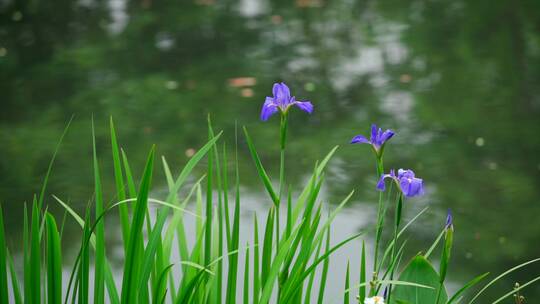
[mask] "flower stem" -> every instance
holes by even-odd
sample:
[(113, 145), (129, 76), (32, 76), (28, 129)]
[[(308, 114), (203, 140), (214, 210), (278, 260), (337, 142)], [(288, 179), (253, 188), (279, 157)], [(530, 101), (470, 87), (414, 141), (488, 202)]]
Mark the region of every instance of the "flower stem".
[[(403, 200), (403, 194), (399, 191), (398, 197), (396, 201), (395, 220), (393, 240), (393, 244), (391, 254), (391, 264), (393, 264), (396, 258), (396, 253), (397, 241), (398, 231), (401, 220), (401, 215)], [(389, 287), (388, 298), (387, 300), (389, 304), (390, 303), (390, 299), (392, 292), (392, 285), (390, 285)], [(393, 267), (390, 273), (390, 280), (393, 280), (395, 267)]]
[(440, 297), (442, 288), (443, 287), (443, 283), (440, 283), (438, 289), (437, 287), (437, 292), (435, 304), (438, 304), (439, 302)]
[[(383, 209), (383, 192), (379, 192), (379, 197), (377, 217), (377, 222), (375, 234), (376, 234), (375, 241), (373, 272), (372, 282), (376, 282), (378, 278), (378, 265), (379, 245), (382, 233), (383, 225), (384, 214)], [(377, 177), (379, 178), (384, 172), (383, 160), (382, 156), (377, 155)], [(375, 291), (377, 290), (377, 286), (373, 286), (376, 288), (371, 287), (370, 292), (370, 296), (374, 296)]]
[[(280, 126), (280, 159), (279, 182), (278, 203), (276, 207), (276, 254), (279, 249), (280, 235), (280, 206), (285, 186), (285, 153), (287, 133), (288, 126), (287, 113), (282, 113), (281, 117)], [(278, 296), (281, 292), (281, 283), (278, 279)]]

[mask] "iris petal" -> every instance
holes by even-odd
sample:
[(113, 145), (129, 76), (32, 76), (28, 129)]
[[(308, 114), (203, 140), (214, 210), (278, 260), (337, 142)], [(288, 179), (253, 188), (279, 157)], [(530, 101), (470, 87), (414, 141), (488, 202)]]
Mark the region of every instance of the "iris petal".
[(381, 144), (383, 144), (388, 140), (393, 137), (394, 133), (392, 130), (387, 130), (385, 131), (384, 131), (380, 138)]
[(361, 143), (370, 144), (370, 141), (362, 135), (358, 135), (354, 137), (353, 137), (350, 143), (352, 144)]
[(314, 108), (311, 102), (309, 101), (295, 101), (294, 103), (297, 107), (306, 112), (311, 114), (313, 112), (313, 108)]
[(371, 129), (371, 136), (370, 140), (372, 143), (376, 143), (377, 135), (377, 128), (376, 124), (372, 124)]
[(395, 174), (394, 176), (393, 171), (391, 171), (390, 174), (383, 174), (378, 182), (376, 186), (377, 190), (382, 191), (386, 190), (385, 189), (385, 182), (384, 182), (386, 178), (395, 178)]
[(288, 105), (289, 104), (291, 99), (289, 87), (286, 84), (282, 82), (283, 83), (278, 83), (274, 84), (273, 88), (274, 100), (276, 104), (276, 105), (284, 107)]
[(264, 103), (261, 111), (261, 115), (260, 117), (262, 121), (266, 121), (267, 120), (274, 114), (278, 111), (278, 108), (273, 98), (269, 97), (266, 97), (265, 103)]

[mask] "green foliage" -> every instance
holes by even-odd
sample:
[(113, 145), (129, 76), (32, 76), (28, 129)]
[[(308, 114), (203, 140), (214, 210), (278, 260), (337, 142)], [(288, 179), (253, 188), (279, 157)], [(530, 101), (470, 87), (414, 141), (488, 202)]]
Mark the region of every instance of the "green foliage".
[(47, 247), (47, 287), (48, 303), (62, 303), (62, 261), (60, 237), (54, 217), (50, 214), (46, 212)]
[[(396, 286), (392, 295), (393, 303), (398, 304), (397, 300), (412, 303), (436, 303), (437, 294), (436, 293), (436, 289), (439, 285), (439, 276), (427, 259), (420, 255), (418, 255), (412, 259), (399, 276), (399, 281), (414, 283), (432, 287), (433, 289), (422, 288), (415, 286), (410, 286), (400, 285)], [(446, 291), (443, 289), (439, 298), (441, 303), (446, 303), (447, 299)]]
[[(112, 203), (106, 206), (97, 152), (96, 135), (92, 133), (95, 206), (88, 205), (83, 217), (57, 196), (52, 196), (81, 227), (81, 245), (68, 278), (62, 276), (62, 237), (53, 215), (40, 206), (41, 197), (35, 196), (29, 219), (26, 209), (23, 225), (23, 259), (24, 287), (22, 293), (14, 264), (6, 245), (2, 210), (0, 205), (0, 302), (25, 303), (40, 303), (46, 299), (48, 303), (88, 303), (91, 297), (95, 303), (195, 303), (199, 304), (218, 303), (310, 303), (315, 296), (319, 304), (338, 297), (326, 294), (331, 257), (337, 250), (364, 235), (364, 231), (338, 240), (331, 246), (330, 231), (334, 220), (353, 196), (353, 191), (325, 215), (320, 195), (325, 179), (325, 168), (337, 149), (333, 149), (314, 168), (311, 176), (298, 195), (289, 186), (283, 231), (279, 220), (282, 185), (277, 195), (253, 143), (244, 127), (248, 150), (271, 203), (264, 224), (259, 226), (257, 215), (253, 214), (253, 246), (240, 247), (241, 201), (239, 159), (235, 156), (234, 171), (234, 205), (229, 206), (228, 164), (226, 149), (221, 155), (217, 147), (222, 133), (214, 134), (209, 122), (208, 140), (187, 162), (176, 178), (163, 156), (162, 160), (167, 192), (165, 200), (156, 199), (151, 187), (154, 175), (155, 147), (150, 150), (138, 189), (126, 154), (119, 146), (112, 120), (110, 127), (115, 188)], [(482, 275), (472, 280), (460, 289), (448, 300), (444, 283), (449, 264), (454, 230), (448, 230), (437, 238), (425, 256), (417, 255), (400, 273), (400, 264), (407, 242), (401, 242), (401, 237), (416, 219), (424, 213), (424, 209), (400, 229), (402, 201), (397, 201), (393, 237), (388, 241), (371, 280), (367, 276), (366, 262), (367, 250), (363, 240), (359, 256), (360, 268), (358, 274), (347, 265), (342, 302), (349, 303), (354, 294), (362, 303), (366, 297), (378, 294), (384, 285), (389, 291), (389, 303), (396, 304), (440, 303), (447, 304), (457, 303), (465, 293), (488, 275)], [(115, 279), (105, 248), (105, 218), (117, 208), (119, 212), (124, 256), (121, 290), (117, 290)], [(444, 237), (439, 275), (427, 259)], [(206, 173), (185, 187), (191, 176), (200, 172), (194, 169), (207, 157)], [(514, 271), (537, 261), (533, 260), (512, 269), (491, 281), (477, 296), (499, 279)], [(187, 230), (184, 216), (195, 217), (194, 229)], [(188, 242), (188, 230), (194, 237), (193, 245)], [(536, 278), (519, 287), (524, 288), (540, 279)], [(157, 206), (156, 215), (152, 217), (149, 208)], [(92, 260), (94, 264), (94, 277), (89, 274)], [(399, 273), (399, 280), (393, 280), (394, 272)], [(193, 202), (196, 212), (188, 211)], [(63, 291), (62, 281), (67, 282), (67, 289)], [(92, 284), (94, 288), (92, 295), (88, 289)], [(245, 251), (243, 262), (238, 258)], [(242, 263), (244, 274), (239, 274)], [(241, 299), (236, 294), (242, 289)], [(280, 185), (285, 180), (280, 175)]]

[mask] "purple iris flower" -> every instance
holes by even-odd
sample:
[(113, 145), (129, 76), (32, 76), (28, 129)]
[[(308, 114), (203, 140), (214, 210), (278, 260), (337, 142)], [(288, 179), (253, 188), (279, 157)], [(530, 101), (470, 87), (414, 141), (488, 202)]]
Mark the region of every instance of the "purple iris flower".
[(453, 217), (451, 209), (448, 209), (447, 216), (446, 220), (445, 229), (451, 229), (449, 228), (453, 227)]
[(272, 115), (279, 111), (283, 114), (287, 114), (288, 111), (291, 106), (294, 105), (306, 112), (311, 114), (313, 111), (313, 104), (309, 101), (297, 101), (294, 96), (291, 97), (290, 91), (288, 87), (285, 83), (281, 82), (282, 83), (275, 83), (273, 86), (273, 97), (267, 97), (263, 105), (261, 112), (261, 120), (264, 121), (268, 120)]
[(391, 130), (387, 129), (384, 133), (381, 128), (377, 128), (377, 124), (372, 124), (371, 129), (371, 135), (369, 141), (364, 135), (358, 135), (353, 138), (350, 143), (353, 144), (359, 143), (370, 144), (378, 155), (379, 152), (384, 146), (384, 145), (389, 139), (393, 137), (395, 133)]
[(385, 190), (385, 184), (384, 180), (387, 178), (390, 178), (394, 180), (398, 187), (405, 197), (409, 197), (420, 196), (424, 194), (423, 185), (423, 179), (417, 178), (412, 170), (399, 169), (397, 176), (394, 170), (391, 170), (389, 174), (383, 174), (377, 184), (377, 188), (380, 192)]

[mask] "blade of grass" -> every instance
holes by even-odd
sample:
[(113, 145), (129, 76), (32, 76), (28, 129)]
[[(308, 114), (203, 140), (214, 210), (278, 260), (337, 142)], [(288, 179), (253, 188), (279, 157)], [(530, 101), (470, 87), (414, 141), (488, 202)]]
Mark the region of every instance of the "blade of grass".
[(468, 282), (462, 287), (448, 300), (447, 304), (451, 304), (457, 301), (463, 293), (472, 287), (477, 284), (490, 274), (489, 273), (489, 272), (478, 276), (474, 278), (470, 281)]
[[(207, 155), (208, 164), (207, 165), (207, 176), (206, 203), (206, 208), (205, 206), (206, 213), (206, 220), (207, 218), (205, 229), (205, 242), (204, 253), (205, 265), (208, 266), (211, 261), (212, 227), (212, 209), (213, 191), (213, 187), (212, 185), (214, 176), (213, 173), (213, 164), (214, 160), (213, 153), (209, 152)], [(211, 129), (209, 129), (209, 140), (211, 140), (213, 136), (211, 133)]]
[[(423, 214), (427, 211), (429, 207), (425, 207), (402, 228), (397, 235), (397, 239), (399, 239), (404, 232)], [(394, 245), (394, 240), (392, 240), (385, 250), (383, 257), (378, 265), (378, 269), (377, 273), (381, 271), (382, 265), (384, 265), (386, 260), (390, 254), (392, 249)]]
[(424, 256), (427, 260), (431, 254), (438, 244), (442, 238), (444, 234), (446, 229), (442, 229), (441, 233), (440, 233), (436, 239), (430, 247)]
[(154, 155), (154, 147), (152, 147), (149, 155), (140, 186), (139, 193), (134, 210), (127, 251), (122, 284), (122, 290), (121, 303), (126, 304), (136, 302), (137, 288), (136, 283), (137, 277), (137, 269), (139, 266), (141, 261), (136, 259), (139, 258), (138, 254), (140, 238), (139, 237), (142, 232), (145, 214), (148, 202), (148, 194), (152, 178)]
[(41, 210), (43, 206), (44, 197), (49, 177), (51, 173), (53, 165), (57, 155), (62, 142), (69, 128), (74, 117), (73, 115), (68, 122), (55, 148), (55, 150), (49, 163), (49, 164), (42, 186), (39, 197), (38, 206), (40, 211)]
[(364, 233), (360, 233), (350, 237), (331, 248), (330, 250), (317, 259), (293, 282), (291, 282), (290, 286), (287, 290), (287, 294), (285, 294), (284, 299), (285, 304), (290, 299), (293, 294), (294, 290), (300, 287), (305, 278), (310, 275), (311, 272), (315, 270), (318, 265), (326, 259), (328, 259), (330, 255), (338, 249), (346, 244), (362, 235)]
[(79, 291), (78, 292), (79, 299), (78, 304), (84, 304), (88, 303), (89, 277), (89, 271), (90, 255), (86, 240), (91, 239), (90, 230), (90, 210), (91, 209), (87, 208), (85, 214), (85, 220), (83, 226), (83, 235), (81, 247), (81, 257), (78, 274)]
[(249, 270), (250, 262), (249, 264), (250, 259), (249, 242), (246, 245), (247, 249), (246, 250), (245, 260), (244, 267), (244, 275), (243, 296), (243, 303), (245, 304), (249, 304), (249, 288), (250, 272), (250, 268)]
[[(95, 269), (94, 288), (94, 304), (104, 304), (104, 264), (105, 256), (104, 223), (102, 220), (97, 224), (95, 233), (96, 237), (96, 244), (95, 261), (94, 265)], [(103, 213), (103, 202), (101, 180), (96, 148), (96, 139), (93, 119), (92, 122), (93, 163), (95, 190), (94, 188), (95, 202), (95, 210), (96, 218)]]
[(473, 303), (483, 292), (493, 284), (502, 278), (511, 273), (519, 269), (536, 262), (540, 261), (540, 257), (523, 263), (516, 266), (506, 271), (498, 276), (492, 280), (481, 289), (469, 302), (469, 304)]
[(0, 203), (0, 303), (8, 303), (8, 293), (9, 293), (8, 289), (7, 264), (6, 265), (7, 259), (7, 251), (6, 247), (5, 236), (3, 216), (2, 207)]
[(522, 285), (521, 285), (517, 288), (515, 288), (511, 291), (507, 293), (493, 302), (492, 304), (496, 304), (511, 296), (517, 292), (518, 291), (540, 280), (540, 276), (539, 276), (535, 278)]
[[(105, 269), (104, 267), (105, 275), (105, 283), (107, 286), (109, 297), (109, 301), (113, 304), (121, 303), (120, 301), (117, 290), (112, 273), (111, 267), (107, 259), (105, 259)], [(89, 222), (89, 217), (86, 221), (84, 220), (64, 202), (54, 195), (53, 194), (53, 198), (61, 204), (67, 211), (76, 221), (84, 231), (85, 222)], [(72, 283), (73, 278), (77, 269), (77, 262), (81, 259), (82, 255), (82, 250), (78, 256), (74, 267), (71, 274), (67, 289), (69, 294), (70, 287)], [(94, 252), (96, 248), (96, 244), (95, 235), (92, 231), (93, 230), (89, 228), (90, 236), (86, 238), (86, 242), (91, 244)], [(113, 206), (108, 209), (106, 209), (100, 218), (102, 218), (107, 211), (111, 210), (115, 206)], [(89, 211), (87, 210), (86, 214), (88, 215)]]
[(39, 213), (38, 206), (36, 200), (34, 200), (32, 211), (32, 218), (30, 246), (30, 261), (29, 259), (30, 267), (29, 276), (30, 284), (30, 292), (29, 290), (30, 297), (29, 303), (35, 303), (37, 304), (41, 302), (41, 290), (40, 286), (41, 278), (40, 244), (39, 225)]
[(152, 303), (161, 303), (165, 297), (166, 295), (166, 283), (167, 285), (166, 279), (168, 275), (168, 274), (174, 265), (175, 264), (171, 264), (169, 265), (163, 269), (159, 276), (159, 278), (157, 282), (157, 285), (155, 289), (159, 291), (155, 295)]
[(349, 289), (350, 283), (350, 273), (349, 260), (347, 263), (345, 279), (345, 286), (344, 299), (343, 303), (345, 304), (349, 304), (350, 302), (350, 293)]
[[(223, 189), (221, 177), (222, 177), (222, 171), (220, 163), (220, 159), (217, 145), (213, 145), (213, 149), (214, 178), (216, 182), (217, 197), (218, 201), (217, 206), (217, 218), (215, 217), (213, 236), (213, 247), (211, 251), (219, 257), (223, 254), (223, 214), (223, 196), (222, 198)], [(212, 290), (212, 299), (216, 303), (222, 303), (222, 294), (223, 278), (222, 274), (223, 270), (223, 262), (219, 261), (216, 267), (217, 275), (212, 280), (213, 287)], [(211, 139), (215, 136), (212, 125), (210, 115), (208, 115), (207, 120), (208, 123), (209, 139)]]
[(272, 250), (273, 246), (272, 245), (273, 235), (274, 215), (275, 209), (273, 206), (268, 213), (265, 229), (264, 237), (263, 242), (263, 248), (261, 268), (261, 282), (262, 286), (266, 285), (270, 270), (272, 262), (271, 257), (272, 259)]
[(50, 213), (46, 213), (47, 231), (47, 250), (48, 254), (47, 261), (47, 287), (48, 303), (61, 303), (62, 299), (62, 264), (60, 239), (58, 230), (54, 218)]
[[(275, 281), (279, 275), (279, 271), (284, 262), (288, 252), (289, 247), (298, 234), (300, 229), (301, 224), (292, 232), (290, 238), (282, 240), (282, 246), (279, 248), (274, 260), (268, 273), (268, 275), (262, 287), (261, 298), (255, 303), (263, 304), (267, 304), (269, 300), (272, 293), (273, 287), (275, 285)], [(272, 212), (274, 207), (269, 211)], [(274, 223), (271, 220), (270, 223)], [(282, 303), (287, 303), (286, 301)], [(271, 245), (271, 239), (270, 242)]]
[(31, 274), (30, 267), (31, 263), (30, 262), (30, 247), (29, 227), (28, 212), (26, 202), (24, 205), (23, 231), (23, 266), (24, 278), (23, 284), (24, 290), (24, 299), (25, 303), (32, 303), (31, 295), (30, 290), (31, 292), (31, 282), (30, 278)]
[(305, 187), (300, 195), (294, 208), (292, 214), (292, 223), (295, 223), (300, 215), (301, 210), (304, 208), (304, 204), (306, 200), (309, 196), (311, 192), (311, 187), (316, 184), (317, 178), (322, 175), (323, 171), (328, 163), (339, 147), (340, 146), (335, 146), (325, 157), (321, 163), (317, 165), (315, 171), (312, 176), (310, 183)]
[(21, 294), (18, 276), (17, 277), (17, 272), (15, 269), (13, 259), (9, 252), (9, 250), (6, 250), (7, 258), (9, 266), (11, 284), (12, 286), (12, 291), (14, 298), (15, 304), (22, 304), (23, 300)]
[[(360, 268), (360, 281), (359, 279), (360, 284), (366, 283), (366, 266), (365, 245), (365, 241), (362, 241), (361, 259)], [(366, 286), (361, 286), (359, 289), (358, 298), (359, 296), (359, 302), (362, 303), (364, 302), (366, 294)]]
[[(117, 195), (118, 200), (123, 200), (127, 198), (125, 191), (124, 179), (122, 169), (122, 164), (120, 158), (120, 154), (113, 119), (111, 115), (110, 120), (110, 132), (112, 152), (113, 164), (115, 180)], [(124, 250), (126, 249), (129, 236), (129, 216), (128, 207), (125, 205), (120, 205), (119, 208), (119, 213), (122, 232)]]
[[(329, 265), (330, 259), (326, 259), (325, 261), (324, 259), (323, 267), (319, 289), (318, 299), (317, 304), (322, 304), (324, 300), (324, 294), (326, 286), (326, 283)], [(327, 229), (325, 254), (329, 254), (328, 253), (330, 249), (330, 229), (331, 228)]]
[[(140, 285), (139, 290), (142, 290), (143, 286), (147, 281), (153, 265), (152, 261), (157, 250), (158, 244), (161, 239), (161, 235), (163, 227), (168, 217), (169, 208), (174, 205), (170, 205), (159, 210), (157, 219), (155, 223), (154, 227), (150, 233), (142, 262), (142, 269), (138, 278)], [(207, 153), (213, 146), (222, 134), (221, 132), (211, 139), (196, 153), (195, 153), (182, 170), (174, 185), (173, 191), (168, 194), (166, 201), (169, 204), (177, 195), (177, 193), (193, 169), (197, 164)], [(207, 176), (210, 180), (211, 173)], [(211, 156), (211, 153), (207, 155)]]
[(270, 197), (275, 205), (278, 205), (279, 199), (273, 188), (271, 181), (266, 172), (264, 168), (253, 143), (249, 135), (246, 126), (243, 127), (244, 132), (247, 142), (250, 153), (255, 163), (258, 174), (262, 181)]
[(260, 284), (260, 272), (259, 262), (260, 258), (259, 253), (259, 238), (258, 225), (257, 216), (255, 212), (254, 217), (254, 247), (253, 249), (254, 253), (253, 282), (253, 294), (252, 292), (253, 299), (252, 303), (258, 303), (259, 298)]
[[(232, 238), (230, 246), (227, 250), (232, 251), (238, 250), (239, 243), (240, 227), (240, 183), (239, 176), (238, 161), (236, 161), (235, 172), (236, 177), (235, 188), (236, 192), (235, 205), (232, 234)], [(230, 255), (229, 262), (229, 268), (227, 282), (227, 303), (236, 303), (236, 288), (238, 260), (238, 255)]]
[[(225, 223), (225, 229), (227, 241), (227, 247), (228, 249), (231, 245), (232, 238), (231, 233), (230, 221), (229, 202), (228, 192), (229, 188), (228, 181), (228, 162), (227, 157), (226, 146), (224, 143), (223, 148), (223, 175), (223, 200)], [(236, 160), (237, 158), (237, 147), (236, 149)], [(237, 165), (237, 159), (236, 162)]]
[[(304, 301), (305, 304), (307, 304), (311, 303), (311, 293), (314, 281), (315, 275), (317, 273), (313, 272), (310, 276), (308, 283), (306, 287), (306, 291)], [(315, 259), (316, 259), (319, 257), (321, 248), (322, 248), (322, 243), (323, 242), (319, 243), (316, 250)]]

